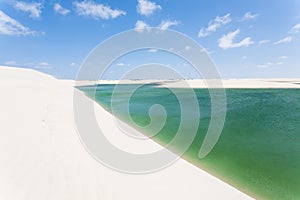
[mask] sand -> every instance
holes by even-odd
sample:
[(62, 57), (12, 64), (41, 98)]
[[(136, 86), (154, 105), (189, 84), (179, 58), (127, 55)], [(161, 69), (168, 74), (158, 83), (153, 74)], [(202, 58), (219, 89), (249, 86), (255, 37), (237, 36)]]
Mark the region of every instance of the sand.
[[(241, 79), (224, 79), (226, 80), (222, 80), (223, 87), (228, 89), (231, 88), (245, 88), (249, 89), (262, 88), (268, 89), (269, 88), (300, 88), (300, 85), (296, 84), (300, 82), (300, 78), (299, 80), (293, 79)], [(186, 81), (191, 88), (206, 88), (208, 87), (206, 82), (202, 80), (189, 80), (187, 81)], [(179, 81), (163, 83), (162, 86), (174, 88), (181, 88), (185, 87), (186, 83), (183, 80)], [(214, 86), (214, 84), (213, 84), (210, 87), (214, 88), (219, 86)], [(212, 83), (214, 83), (213, 80)]]
[[(271, 88), (277, 89), (284, 88), (300, 88), (300, 78), (296, 79), (297, 78), (291, 79), (282, 78), (280, 79), (226, 79), (222, 80), (222, 87), (227, 88), (245, 88), (249, 89), (262, 88), (266, 89)], [(92, 85), (96, 83), (99, 84), (148, 84), (153, 83), (159, 85), (156, 87), (179, 88), (186, 88), (187, 84), (190, 88), (208, 88), (208, 83), (204, 80), (194, 79), (196, 80), (120, 80), (122, 81), (114, 80), (88, 81), (79, 81), (75, 84), (79, 86), (86, 85)], [(210, 84), (210, 88), (215, 88), (213, 87), (219, 88), (219, 85), (215, 86)], [(208, 80), (212, 83), (216, 80)]]
[[(77, 134), (73, 117), (73, 81), (61, 81), (49, 76), (33, 70), (8, 67), (0, 67), (0, 124), (0, 199), (11, 200), (71, 200), (128, 199), (132, 200), (139, 199), (229, 199), (251, 199), (250, 197), (202, 170), (181, 159), (171, 166), (158, 172), (144, 175), (133, 175), (116, 172), (100, 164), (92, 158), (83, 147)], [(105, 120), (105, 128), (110, 129), (112, 136), (108, 136), (110, 141), (131, 151), (144, 150), (146, 151), (161, 148), (151, 140), (145, 140), (142, 144), (132, 142), (128, 139), (116, 137), (120, 131), (114, 124), (114, 117), (97, 104), (95, 104), (95, 114), (101, 120)], [(82, 94), (81, 97), (83, 101), (93, 101)]]

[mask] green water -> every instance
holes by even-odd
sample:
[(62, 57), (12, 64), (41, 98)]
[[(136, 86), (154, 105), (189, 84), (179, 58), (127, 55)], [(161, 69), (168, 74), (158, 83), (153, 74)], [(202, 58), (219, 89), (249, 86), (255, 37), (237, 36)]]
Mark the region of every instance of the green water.
[[(205, 170), (253, 197), (260, 199), (270, 199), (287, 200), (300, 199), (300, 90), (296, 89), (230, 89), (226, 90), (227, 100), (227, 115), (224, 128), (221, 137), (213, 150), (205, 159), (198, 159), (198, 153), (210, 121), (210, 100), (208, 91), (205, 89), (195, 89), (197, 96), (201, 113), (198, 132), (196, 137), (189, 149), (182, 157), (200, 168)], [(175, 96), (168, 89), (152, 87), (155, 85), (147, 85), (137, 90), (132, 96), (130, 100), (130, 113), (133, 120), (140, 125), (147, 125), (150, 121), (148, 114), (149, 108), (154, 104), (162, 104), (167, 111), (168, 115), (164, 128), (152, 139), (161, 144), (167, 144), (174, 136), (179, 126), (180, 120), (180, 109), (179, 104)], [(111, 98), (114, 85), (99, 85), (96, 89), (95, 100), (110, 112), (111, 110)], [(124, 93), (115, 94), (114, 105), (117, 116), (125, 121), (129, 121), (124, 114), (125, 110), (121, 108), (127, 101)], [(80, 89), (93, 99), (92, 92), (96, 87), (80, 87)], [(189, 95), (185, 95), (186, 89), (175, 89), (184, 96), (187, 103), (190, 100)], [(190, 119), (192, 123), (200, 119)], [(124, 91), (130, 86), (124, 85)], [(144, 134), (151, 133), (150, 129)], [(190, 134), (187, 130), (186, 134)]]

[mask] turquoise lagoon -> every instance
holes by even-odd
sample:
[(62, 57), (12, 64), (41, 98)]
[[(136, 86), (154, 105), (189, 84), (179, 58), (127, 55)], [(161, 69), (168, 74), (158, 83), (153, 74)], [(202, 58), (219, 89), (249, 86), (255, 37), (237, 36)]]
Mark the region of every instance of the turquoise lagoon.
[[(300, 89), (226, 89), (227, 103), (227, 114), (225, 124), (220, 139), (209, 155), (203, 159), (198, 159), (198, 153), (210, 122), (211, 103), (208, 89), (195, 89), (200, 109), (200, 115), (198, 119), (190, 119), (191, 123), (199, 120), (199, 126), (197, 134), (192, 144), (182, 157), (196, 166), (210, 173), (240, 190), (257, 199), (270, 199), (287, 200), (300, 199)], [(136, 125), (145, 126), (151, 122), (148, 113), (150, 107), (155, 104), (160, 104), (165, 108), (168, 115), (164, 126), (159, 133), (151, 139), (163, 145), (169, 143), (176, 133), (180, 123), (180, 106), (175, 95), (168, 88), (157, 88), (155, 84), (149, 84), (141, 87), (132, 94), (129, 103), (130, 114)], [(92, 98), (107, 110), (111, 112), (111, 102), (114, 101), (114, 114), (121, 119), (130, 124), (130, 120), (125, 116), (125, 111), (122, 107), (127, 101), (126, 87), (132, 87), (128, 85), (117, 86), (123, 87), (122, 92), (115, 93), (112, 100), (112, 95), (115, 85), (98, 85), (92, 86), (78, 87), (88, 96)], [(184, 96), (186, 102), (190, 100), (187, 89), (176, 89), (176, 92)], [(172, 151), (176, 152), (176, 147), (172, 147)], [(144, 131), (145, 136), (151, 131)], [(187, 130), (186, 134), (190, 134)]]

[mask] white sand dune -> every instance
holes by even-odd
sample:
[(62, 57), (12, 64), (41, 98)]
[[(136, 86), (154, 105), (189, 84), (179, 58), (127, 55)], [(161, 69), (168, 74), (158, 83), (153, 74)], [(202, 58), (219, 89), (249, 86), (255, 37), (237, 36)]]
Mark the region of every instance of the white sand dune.
[[(256, 88), (279, 88), (277, 89), (284, 88), (300, 88), (300, 78), (296, 79), (286, 79), (282, 78), (280, 79), (226, 79), (222, 80), (222, 87), (227, 88), (243, 88), (247, 89)], [(76, 85), (92, 85), (96, 83), (99, 84), (146, 84), (153, 83), (160, 84), (156, 87), (180, 88), (185, 88), (188, 86), (191, 88), (206, 88), (209, 86), (205, 80), (195, 79), (193, 80), (120, 80), (122, 81), (115, 80), (111, 80), (89, 81), (78, 81)], [(213, 84), (215, 80), (209, 80), (211, 84), (210, 83), (210, 88), (214, 88), (214, 87), (218, 88), (221, 86)]]
[[(296, 83), (300, 83), (300, 78), (299, 80), (293, 79), (277, 79), (279, 80), (273, 79), (224, 79), (226, 80), (222, 80), (223, 87), (226, 88), (243, 88), (248, 89), (263, 88), (267, 89), (268, 88), (300, 88), (300, 85)], [(182, 81), (178, 81), (162, 83), (162, 86), (172, 88), (181, 88), (186, 87), (187, 83), (191, 88), (208, 88), (207, 83), (203, 80), (189, 80), (185, 82), (184, 80), (180, 80)], [(211, 83), (210, 87), (214, 88), (219, 86), (214, 86), (214, 80), (209, 80), (211, 81)]]
[[(0, 199), (7, 200), (72, 200), (133, 199), (209, 199), (252, 199), (246, 195), (232, 187), (181, 159), (170, 167), (156, 173), (144, 175), (132, 175), (120, 173), (107, 168), (96, 162), (82, 146), (76, 132), (73, 117), (73, 81), (59, 81), (49, 76), (32, 70), (7, 67), (0, 67), (0, 180)], [(118, 132), (112, 121), (112, 116), (96, 104), (95, 107), (96, 115), (100, 115), (112, 132)], [(132, 146), (125, 140), (115, 142), (125, 146)], [(155, 146), (152, 141), (146, 141), (143, 145)], [(86, 101), (92, 101), (83, 95), (81, 97)], [(114, 140), (114, 136), (109, 139)]]

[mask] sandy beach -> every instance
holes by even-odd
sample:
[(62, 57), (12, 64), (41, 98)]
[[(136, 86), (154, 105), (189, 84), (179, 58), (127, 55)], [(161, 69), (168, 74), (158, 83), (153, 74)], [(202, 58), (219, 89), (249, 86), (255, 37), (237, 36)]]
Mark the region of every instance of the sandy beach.
[[(62, 200), (125, 199), (231, 199), (252, 199), (250, 197), (202, 170), (181, 159), (171, 166), (158, 172), (144, 175), (132, 175), (116, 172), (98, 163), (83, 147), (76, 132), (73, 116), (73, 103), (74, 81), (62, 81), (33, 70), (0, 66), (0, 91), (1, 95), (0, 104), (0, 119), (1, 123), (0, 134), (0, 199), (11, 200), (39, 200), (43, 199), (54, 200)], [(95, 102), (95, 112), (100, 121), (105, 121), (105, 128), (114, 134), (107, 136), (111, 142), (130, 151), (135, 151), (139, 150), (148, 151), (160, 148), (157, 144), (150, 140), (146, 140), (141, 143), (133, 142), (123, 136), (119, 137), (120, 130), (114, 124), (114, 117)], [(299, 86), (290, 82), (278, 83), (271, 82), (278, 87)], [(82, 94), (83, 101), (92, 101), (87, 97)], [(175, 87), (177, 83), (168, 83)]]

